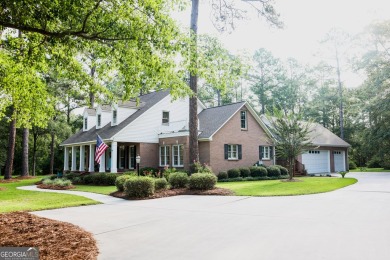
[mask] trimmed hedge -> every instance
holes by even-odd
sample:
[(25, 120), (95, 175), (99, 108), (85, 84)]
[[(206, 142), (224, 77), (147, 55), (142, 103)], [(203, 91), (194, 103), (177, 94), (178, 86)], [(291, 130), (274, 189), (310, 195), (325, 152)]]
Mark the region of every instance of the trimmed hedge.
[(189, 179), (189, 187), (190, 189), (201, 190), (208, 190), (213, 189), (217, 181), (217, 177), (213, 174), (207, 173), (194, 173), (196, 174), (192, 174)]
[(272, 177), (279, 177), (281, 175), (281, 171), (279, 167), (277, 166), (270, 166), (268, 167), (267, 168), (267, 176)]
[(144, 168), (140, 168), (140, 175), (142, 176), (157, 177), (157, 173), (159, 172), (158, 169), (151, 167), (142, 167)]
[(166, 178), (157, 178), (159, 179), (154, 179), (155, 183), (155, 189), (156, 191), (161, 190), (166, 190), (168, 187), (168, 180), (167, 182)]
[(121, 175), (123, 176), (119, 176), (116, 178), (115, 185), (117, 188), (117, 190), (123, 192), (124, 190), (124, 185), (127, 180), (134, 177), (135, 176), (127, 175)]
[(267, 175), (267, 169), (261, 166), (253, 166), (249, 168), (251, 173), (251, 177), (266, 177)]
[(226, 171), (223, 171), (219, 172), (217, 176), (219, 181), (220, 180), (221, 180), (229, 178), (228, 177), (228, 175)]
[(53, 185), (57, 186), (66, 187), (73, 185), (72, 184), (71, 180), (65, 178), (61, 178), (53, 179), (47, 178), (42, 180), (42, 183), (46, 185)]
[(187, 185), (189, 181), (189, 177), (188, 177), (187, 173), (183, 172), (174, 172), (170, 174), (169, 177), (168, 181), (172, 188), (185, 188)]
[(249, 181), (253, 181), (270, 180), (276, 180), (283, 179), (287, 179), (290, 177), (287, 175), (282, 175), (278, 177), (248, 177), (244, 178), (240, 177), (236, 178), (228, 179), (219, 180), (218, 182), (232, 182)]
[(250, 175), (250, 169), (247, 167), (242, 167), (238, 169), (240, 170), (240, 176), (243, 177), (249, 177)]
[(155, 183), (153, 178), (141, 176), (139, 177), (132, 177), (125, 181), (124, 186), (124, 190), (127, 196), (130, 197), (143, 198), (148, 197), (154, 194), (155, 188)]
[(289, 175), (288, 172), (287, 168), (284, 167), (280, 165), (276, 165), (274, 166), (279, 167), (281, 174), (282, 175)]
[(227, 171), (228, 177), (229, 178), (235, 178), (240, 177), (240, 170), (236, 168), (232, 168), (234, 169), (230, 169)]

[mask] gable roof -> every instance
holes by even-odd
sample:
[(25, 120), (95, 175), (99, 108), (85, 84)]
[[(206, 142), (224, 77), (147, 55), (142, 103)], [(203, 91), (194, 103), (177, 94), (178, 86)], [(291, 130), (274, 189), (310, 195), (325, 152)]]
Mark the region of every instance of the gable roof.
[[(310, 123), (309, 128), (310, 133), (309, 134), (310, 139), (313, 145), (318, 146), (340, 147), (350, 147), (351, 145), (346, 142), (342, 139), (320, 124), (316, 123)], [(261, 119), (270, 131), (272, 128), (269, 119), (264, 115), (261, 115)]]
[(96, 141), (97, 134), (99, 134), (102, 139), (110, 139), (116, 134), (144, 113), (150, 108), (170, 94), (169, 93), (169, 89), (165, 91), (158, 91), (143, 95), (139, 97), (142, 105), (144, 106), (140, 106), (138, 110), (123, 121), (119, 124), (115, 126), (111, 126), (111, 122), (99, 129), (97, 129), (94, 127), (88, 131), (84, 132), (81, 130), (60, 144), (62, 145), (66, 145), (79, 143), (94, 142)]
[(227, 105), (219, 106), (205, 109), (198, 115), (200, 127), (200, 133), (198, 137), (200, 139), (208, 139), (212, 137), (233, 115), (245, 105), (245, 101), (240, 102)]
[(90, 116), (96, 116), (96, 109), (92, 108), (85, 108), (84, 113), (85, 114), (86, 113)]

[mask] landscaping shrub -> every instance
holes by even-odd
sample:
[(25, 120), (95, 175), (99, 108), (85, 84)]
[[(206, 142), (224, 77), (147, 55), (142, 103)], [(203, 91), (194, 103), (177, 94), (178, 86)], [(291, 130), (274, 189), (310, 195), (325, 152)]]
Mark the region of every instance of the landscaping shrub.
[(281, 175), (290, 175), (288, 173), (288, 169), (280, 165), (274, 165), (276, 166), (280, 169)]
[(236, 178), (240, 177), (240, 170), (236, 168), (232, 168), (234, 169), (230, 169), (227, 171), (228, 177), (229, 178)]
[(250, 175), (250, 171), (248, 167), (241, 167), (240, 169), (239, 167), (241, 177), (249, 177)]
[(127, 172), (123, 172), (122, 175), (135, 176), (137, 176), (138, 175), (136, 171), (129, 171)]
[(124, 190), (124, 183), (129, 179), (134, 177), (136, 176), (126, 175), (121, 175), (123, 176), (118, 176), (115, 181), (115, 185), (117, 188), (117, 190), (123, 192)]
[(346, 177), (344, 176), (349, 172), (343, 171), (339, 172), (338, 172), (342, 177), (342, 178)]
[(374, 157), (367, 163), (367, 167), (370, 168), (380, 168), (381, 166), (381, 162), (382, 162), (380, 158), (375, 156), (376, 157)]
[(163, 177), (167, 179), (167, 180), (169, 179), (169, 175), (174, 172), (176, 172), (176, 168), (170, 168), (167, 166), (165, 166), (163, 172)]
[(132, 197), (141, 198), (148, 197), (154, 194), (155, 188), (155, 183), (153, 179), (153, 178), (141, 176), (139, 177), (132, 177), (125, 181), (124, 186), (124, 190), (127, 196)]
[(157, 177), (157, 173), (160, 171), (158, 169), (151, 167), (143, 167), (145, 168), (140, 168), (140, 175), (142, 176)]
[(155, 189), (156, 191), (161, 190), (166, 190), (168, 187), (168, 180), (167, 182), (166, 178), (157, 178), (159, 179), (154, 179), (155, 183)]
[(72, 183), (75, 184), (83, 184), (84, 183), (82, 177), (75, 177), (72, 179)]
[(217, 176), (218, 178), (218, 180), (223, 180), (228, 178), (228, 176), (227, 172), (223, 171), (219, 172)]
[(350, 162), (349, 160), (349, 168), (350, 170), (358, 168), (357, 167), (357, 166), (355, 162), (351, 160)]
[(119, 175), (114, 173), (95, 173), (91, 174), (83, 175), (78, 176), (82, 179), (82, 183), (84, 184), (103, 185), (110, 186), (114, 186), (116, 178), (121, 175)]
[(73, 183), (69, 180), (64, 178), (58, 178), (56, 179), (52, 179), (54, 180), (48, 179), (44, 179), (42, 182), (43, 184), (48, 185), (52, 185), (64, 187), (71, 186), (72, 184)]
[(183, 172), (173, 172), (175, 173), (171, 173), (168, 180), (172, 188), (183, 188), (187, 186), (189, 179), (187, 173)]
[(213, 174), (207, 173), (194, 173), (196, 174), (192, 174), (189, 179), (189, 187), (190, 189), (201, 190), (208, 190), (213, 189), (217, 181), (217, 177)]
[(267, 176), (272, 177), (279, 177), (281, 175), (281, 171), (279, 167), (275, 166), (269, 166), (267, 169)]
[(249, 168), (250, 169), (251, 177), (266, 177), (267, 175), (267, 169), (261, 166), (254, 166)]
[(83, 184), (87, 184), (87, 185), (89, 184), (93, 184), (93, 174), (89, 174), (84, 176), (83, 175), (82, 180)]
[(213, 173), (211, 168), (206, 163), (202, 164), (198, 161), (194, 161), (194, 162), (191, 166), (191, 167), (193, 170), (193, 172), (198, 173)]

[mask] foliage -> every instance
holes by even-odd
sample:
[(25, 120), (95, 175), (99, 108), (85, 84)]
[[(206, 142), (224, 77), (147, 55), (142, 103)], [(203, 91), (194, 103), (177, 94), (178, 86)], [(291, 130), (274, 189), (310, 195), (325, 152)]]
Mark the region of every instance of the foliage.
[(234, 169), (230, 169), (227, 171), (228, 177), (229, 178), (235, 178), (240, 177), (240, 170), (237, 168), (232, 168)]
[(352, 160), (349, 160), (349, 169), (352, 170), (357, 168), (357, 167), (356, 163)]
[(266, 177), (267, 175), (267, 169), (265, 167), (259, 166), (253, 166), (249, 168), (251, 173), (250, 176), (253, 177)]
[(130, 171), (126, 172), (121, 173), (124, 175), (133, 176), (137, 176), (137, 172), (135, 171)]
[(249, 177), (250, 175), (250, 169), (247, 167), (242, 167), (238, 169), (240, 170), (240, 176), (243, 177)]
[(154, 194), (155, 188), (155, 183), (153, 178), (142, 176), (138, 176), (140, 177), (132, 177), (125, 181), (124, 186), (124, 190), (126, 194), (128, 197), (143, 198), (148, 197)]
[(349, 172), (345, 171), (340, 171), (342, 172), (338, 172), (342, 177), (342, 178), (346, 177), (344, 176)]
[(284, 167), (280, 165), (274, 165), (280, 169), (281, 175), (288, 175), (288, 170)]
[(133, 177), (134, 177), (136, 176), (126, 175), (121, 175), (123, 176), (118, 176), (115, 181), (115, 186), (116, 186), (118, 191), (123, 192), (124, 190), (124, 184), (126, 181), (127, 180)]
[(266, 176), (262, 177), (239, 177), (235, 178), (227, 179), (218, 180), (218, 182), (235, 182), (248, 181), (252, 181), (269, 180), (289, 179), (289, 175), (279, 175), (281, 176), (273, 177)]
[(183, 172), (175, 172), (170, 174), (168, 181), (171, 187), (175, 189), (178, 188), (185, 188), (187, 185), (189, 181), (189, 178), (187, 173)]
[(169, 168), (169, 166), (165, 166), (164, 165), (163, 176), (165, 179), (169, 179), (169, 175), (172, 173), (177, 171), (176, 168), (173, 167)]
[(193, 172), (196, 173), (212, 173), (212, 170), (206, 163), (202, 164), (198, 161), (194, 161), (193, 166), (192, 164), (193, 170)]
[(220, 172), (219, 172), (217, 176), (218, 180), (228, 179), (228, 175), (226, 171), (222, 171)]
[(168, 182), (166, 178), (156, 178), (158, 179), (154, 179), (155, 183), (155, 190), (157, 191), (162, 190), (166, 190), (168, 187)]
[(72, 183), (69, 179), (61, 178), (58, 178), (54, 179), (45, 179), (41, 182), (46, 185), (51, 185), (64, 187), (71, 186), (72, 184)]
[(267, 170), (267, 176), (272, 177), (279, 177), (281, 175), (281, 171), (279, 167), (275, 166), (270, 166), (266, 168)]
[(113, 186), (115, 185), (116, 178), (120, 175), (113, 173), (93, 173), (91, 174), (84, 175), (81, 177), (82, 179), (83, 184), (104, 185)]
[(140, 175), (142, 176), (155, 177), (159, 177), (158, 174), (159, 174), (159, 170), (155, 168), (151, 167), (142, 167), (144, 168), (140, 168)]
[(208, 190), (213, 189), (217, 181), (217, 177), (213, 174), (207, 173), (195, 173), (191, 175), (189, 179), (189, 187), (190, 189), (201, 190)]

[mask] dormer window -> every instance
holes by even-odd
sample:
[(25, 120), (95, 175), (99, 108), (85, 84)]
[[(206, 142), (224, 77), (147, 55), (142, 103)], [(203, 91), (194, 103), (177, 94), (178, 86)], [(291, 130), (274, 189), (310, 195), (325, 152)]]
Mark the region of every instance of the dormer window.
[(100, 127), (101, 125), (101, 114), (98, 114), (97, 117), (97, 126)]
[(117, 110), (113, 110), (113, 124), (116, 124), (117, 122)]
[(162, 124), (167, 125), (169, 124), (169, 111), (163, 111), (162, 114)]
[(247, 111), (241, 111), (241, 129), (243, 130), (247, 130)]
[(86, 116), (84, 119), (84, 130), (87, 130), (88, 128), (88, 119)]

